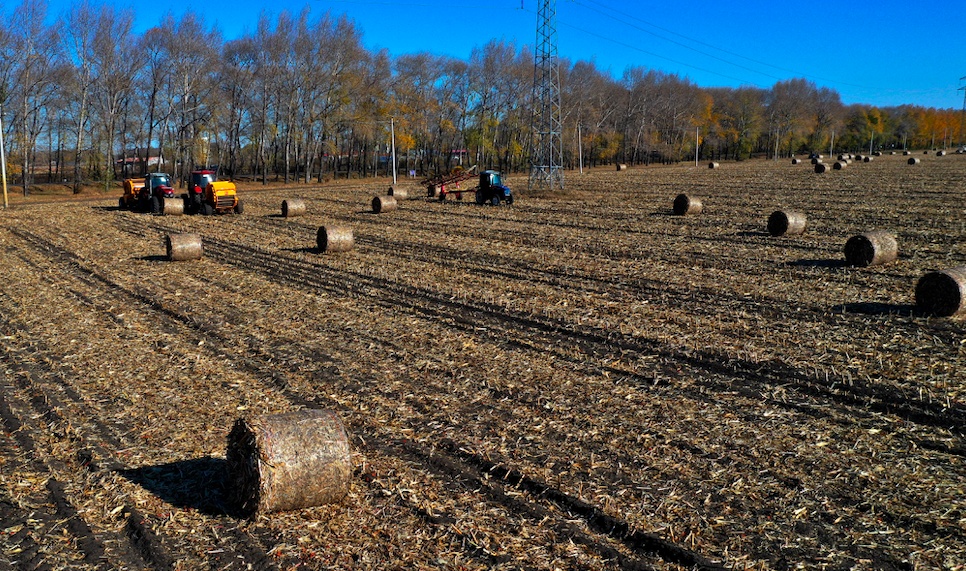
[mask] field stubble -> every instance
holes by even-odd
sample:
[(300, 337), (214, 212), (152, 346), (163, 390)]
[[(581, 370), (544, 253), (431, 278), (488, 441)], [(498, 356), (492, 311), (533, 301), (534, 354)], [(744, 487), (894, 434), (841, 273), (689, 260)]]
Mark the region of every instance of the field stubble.
[[(523, 191), (510, 209), (410, 199), (389, 214), (373, 215), (367, 203), (384, 184), (243, 192), (245, 216), (157, 217), (114, 210), (110, 203), (24, 206), (0, 214), (4, 275), (0, 283), (3, 406), (1, 538), (7, 563), (41, 562), (49, 568), (383, 568), (662, 569), (771, 568), (960, 569), (966, 559), (964, 322), (918, 315), (911, 304), (915, 282), (925, 271), (966, 264), (963, 194), (966, 189), (966, 158), (946, 155), (911, 166), (894, 156), (818, 176), (806, 165), (767, 162), (723, 163), (719, 169), (666, 167), (567, 175), (568, 191), (559, 198), (528, 198)], [(335, 408), (351, 432), (355, 474), (348, 499), (340, 504), (240, 520), (225, 503), (225, 439), (235, 417), (301, 407)], [(892, 265), (855, 269), (842, 263), (846, 238), (871, 229), (892, 230), (899, 239), (900, 259)], [(164, 260), (162, 237), (173, 232), (197, 232), (204, 241), (205, 259), (178, 264)], [(331, 222), (354, 227), (355, 249), (321, 256), (313, 247), (317, 228)], [(772, 238), (765, 231), (767, 216), (778, 207), (806, 212), (809, 226), (804, 236)], [(701, 200), (705, 211), (698, 217), (671, 216), (671, 201), (682, 192)], [(283, 198), (304, 199), (306, 215), (288, 220), (277, 214)]]

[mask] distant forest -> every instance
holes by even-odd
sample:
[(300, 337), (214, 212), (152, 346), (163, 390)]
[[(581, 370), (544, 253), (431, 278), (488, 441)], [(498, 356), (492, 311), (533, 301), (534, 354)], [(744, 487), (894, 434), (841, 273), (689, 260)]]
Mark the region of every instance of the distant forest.
[[(0, 16), (0, 98), (8, 177), (27, 194), (33, 183), (55, 181), (75, 185), (111, 181), (160, 169), (182, 180), (197, 166), (217, 165), (223, 178), (249, 177), (262, 180), (309, 181), (389, 174), (390, 129), (394, 130), (398, 169), (423, 176), (473, 164), (513, 172), (528, 171), (534, 58), (530, 47), (496, 40), (473, 50), (468, 61), (425, 53), (397, 55), (363, 48), (361, 32), (351, 20), (329, 14), (312, 18), (308, 12), (261, 18), (253, 34), (227, 41), (197, 12), (169, 18), (141, 35), (133, 33), (134, 13), (82, 0), (50, 26), (45, 1), (28, 0)], [(843, 104), (837, 92), (804, 79), (781, 81), (769, 88), (704, 88), (676, 75), (642, 67), (630, 68), (618, 79), (596, 68), (594, 62), (560, 60), (562, 138), (565, 168), (576, 168), (579, 155), (587, 167), (611, 163), (640, 164), (700, 159), (741, 159), (821, 152), (859, 152), (888, 149), (941, 148), (963, 143), (961, 112), (908, 105), (888, 108)]]

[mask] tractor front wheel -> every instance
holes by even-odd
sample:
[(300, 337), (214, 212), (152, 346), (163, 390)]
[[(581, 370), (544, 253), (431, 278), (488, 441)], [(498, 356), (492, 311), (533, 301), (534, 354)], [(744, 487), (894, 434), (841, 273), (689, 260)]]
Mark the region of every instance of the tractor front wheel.
[(491, 199), (491, 204), (494, 206), (499, 206), (500, 204), (500, 197), (498, 194), (494, 194)]

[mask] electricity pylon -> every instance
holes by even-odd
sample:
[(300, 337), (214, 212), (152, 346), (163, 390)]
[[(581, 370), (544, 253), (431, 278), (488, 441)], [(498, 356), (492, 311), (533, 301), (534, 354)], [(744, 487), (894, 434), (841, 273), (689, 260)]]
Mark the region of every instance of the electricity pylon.
[(555, 0), (538, 0), (540, 4), (537, 16), (537, 31), (534, 72), (533, 97), (533, 111), (531, 125), (531, 165), (528, 188), (532, 190), (542, 188), (551, 190), (563, 188), (562, 157), (560, 88), (558, 58), (556, 41)]

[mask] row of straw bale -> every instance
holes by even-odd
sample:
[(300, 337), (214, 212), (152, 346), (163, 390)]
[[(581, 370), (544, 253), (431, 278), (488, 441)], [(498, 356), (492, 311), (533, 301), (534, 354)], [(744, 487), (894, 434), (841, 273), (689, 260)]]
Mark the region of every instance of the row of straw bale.
[[(916, 305), (923, 313), (940, 316), (950, 316), (966, 312), (966, 266), (930, 272), (920, 278), (915, 289)], [(899, 256), (898, 240), (893, 233), (883, 230), (874, 230), (852, 236), (845, 242), (844, 255), (847, 264), (856, 267), (876, 266), (895, 262)], [(773, 237), (803, 235), (807, 227), (807, 218), (804, 212), (780, 209), (772, 212), (767, 221), (767, 231)], [(703, 209), (703, 201), (680, 193), (673, 201), (672, 208), (675, 215), (699, 215)]]

